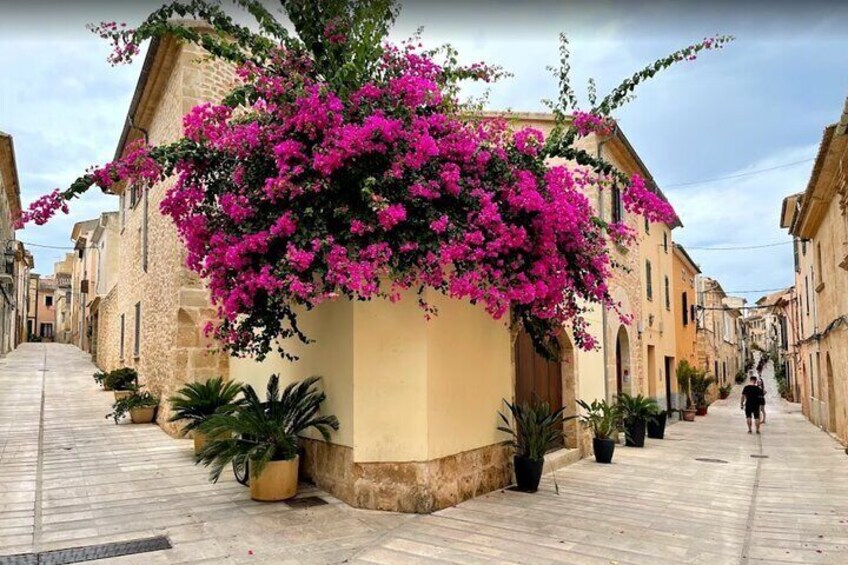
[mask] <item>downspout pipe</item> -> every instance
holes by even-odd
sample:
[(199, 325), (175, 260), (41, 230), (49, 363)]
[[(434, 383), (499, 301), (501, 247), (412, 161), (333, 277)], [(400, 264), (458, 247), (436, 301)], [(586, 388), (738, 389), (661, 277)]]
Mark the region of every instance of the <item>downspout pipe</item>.
[[(604, 361), (603, 365), (604, 371), (604, 394), (605, 400), (610, 401), (609, 366), (607, 355), (609, 350), (608, 335), (608, 313), (606, 308), (602, 306), (602, 341), (604, 353)], [(598, 159), (602, 159), (602, 151), (603, 147), (612, 137), (614, 134), (598, 139), (596, 155)], [(603, 192), (599, 187), (598, 194), (598, 204), (599, 216), (602, 221), (605, 219)]]

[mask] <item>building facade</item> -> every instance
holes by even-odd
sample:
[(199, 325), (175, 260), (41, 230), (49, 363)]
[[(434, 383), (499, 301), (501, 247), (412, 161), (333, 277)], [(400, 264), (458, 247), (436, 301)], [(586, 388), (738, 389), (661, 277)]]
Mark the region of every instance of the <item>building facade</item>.
[(744, 367), (744, 341), (740, 332), (742, 312), (745, 303), (744, 299), (727, 296), (718, 280), (699, 274), (696, 278), (696, 291), (698, 295), (696, 333), (696, 350), (697, 367), (705, 371), (715, 379), (716, 385), (720, 386), (732, 382), (736, 373)]
[(698, 302), (696, 288), (696, 277), (701, 274), (700, 269), (681, 245), (675, 243), (673, 249), (672, 282), (674, 323), (676, 339), (676, 355), (678, 362), (685, 360), (693, 367), (697, 366), (697, 319), (696, 310)]
[(16, 347), (22, 338), (22, 324), (26, 319), (26, 302), (19, 302), (18, 298), (21, 293), (21, 282), (27, 289), (28, 275), (32, 261), (21, 244), (15, 240), (14, 219), (21, 214), (20, 190), (13, 138), (0, 130), (0, 254), (0, 329), (0, 355), (4, 355)]
[(791, 196), (784, 201), (781, 225), (788, 228), (795, 241), (796, 285), (798, 292), (800, 333), (797, 348), (801, 363), (802, 410), (812, 422), (838, 437), (844, 443), (848, 443), (848, 378), (845, 373), (848, 362), (848, 255), (848, 171), (848, 99), (838, 122), (825, 128), (809, 182), (803, 194)]
[[(521, 400), (545, 391), (546, 399), (574, 414), (577, 399), (613, 398), (620, 392), (651, 394), (664, 402), (677, 387), (670, 381), (676, 352), (671, 284), (672, 256), (671, 226), (650, 225), (645, 233), (641, 219), (625, 213), (619, 188), (586, 194), (604, 219), (626, 224), (638, 234), (636, 244), (609, 250), (617, 267), (609, 286), (624, 315), (635, 320), (629, 325), (599, 308), (589, 310), (590, 332), (598, 338), (599, 350), (578, 351), (566, 331), (562, 338), (563, 361), (552, 365), (534, 353), (523, 333), (512, 333), (503, 321), (494, 321), (482, 308), (431, 292), (424, 298), (438, 308), (439, 316), (427, 323), (414, 300), (354, 302), (342, 300), (323, 304), (299, 318), (301, 327), (316, 342), (306, 345), (294, 342), (288, 347), (300, 358), (295, 362), (273, 357), (260, 364), (252, 359), (231, 359), (212, 350), (202, 328), (216, 317), (201, 280), (184, 266), (185, 252), (172, 223), (158, 211), (172, 178), (151, 187), (116, 186), (114, 191), (119, 201), (113, 263), (96, 274), (112, 283), (89, 306), (96, 363), (105, 371), (124, 366), (137, 368), (143, 385), (165, 399), (184, 384), (220, 375), (261, 388), (273, 372), (288, 382), (319, 374), (328, 397), (324, 408), (338, 416), (342, 426), (329, 442), (308, 440), (303, 465), (305, 475), (344, 501), (359, 507), (426, 513), (511, 483), (511, 456), (495, 423), (504, 399)], [(220, 62), (204, 60), (199, 48), (164, 37), (150, 45), (117, 152), (120, 156), (129, 143), (143, 135), (155, 146), (179, 138), (183, 114), (200, 102), (219, 99), (230, 87), (232, 71)], [(648, 171), (620, 129), (607, 138), (584, 137), (584, 148), (604, 157), (626, 175), (640, 174), (659, 192)], [(549, 468), (591, 453), (588, 435), (571, 420), (566, 431), (566, 445), (549, 456)], [(509, 119), (547, 131), (554, 125), (551, 116), (540, 114), (509, 114)], [(168, 422), (169, 408), (164, 402), (157, 420), (168, 433), (177, 433), (177, 426)], [(532, 372), (543, 365), (550, 386), (538, 386)], [(648, 260), (657, 265), (650, 278), (642, 267)], [(651, 369), (642, 361), (651, 351), (655, 362)], [(652, 301), (647, 299), (645, 284), (654, 284)]]

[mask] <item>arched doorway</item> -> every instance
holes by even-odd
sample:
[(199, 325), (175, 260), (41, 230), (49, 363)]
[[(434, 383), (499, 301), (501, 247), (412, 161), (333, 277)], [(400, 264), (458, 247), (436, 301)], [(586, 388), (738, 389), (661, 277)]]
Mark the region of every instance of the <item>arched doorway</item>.
[(631, 388), (630, 354), (629, 347), (629, 337), (625, 328), (622, 324), (618, 331), (616, 342), (616, 393), (619, 394), (623, 392), (630, 392)]
[(831, 432), (836, 432), (836, 410), (835, 387), (833, 369), (830, 355), (827, 352), (826, 357), (826, 368), (827, 390), (827, 430)]

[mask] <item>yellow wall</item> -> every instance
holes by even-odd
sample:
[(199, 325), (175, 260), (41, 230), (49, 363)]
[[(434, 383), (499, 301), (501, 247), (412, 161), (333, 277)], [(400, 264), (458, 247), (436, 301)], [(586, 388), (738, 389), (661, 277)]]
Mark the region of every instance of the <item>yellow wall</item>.
[(697, 273), (691, 267), (688, 262), (680, 257), (678, 250), (673, 253), (672, 284), (673, 297), (672, 304), (672, 314), (674, 318), (674, 323), (676, 342), (676, 352), (677, 361), (687, 360), (693, 367), (697, 366), (696, 341), (696, 320), (688, 316), (688, 324), (684, 325), (682, 307), (683, 303), (682, 296), (685, 292), (690, 314), (692, 305), (697, 304), (697, 296), (695, 286), (695, 277)]
[[(654, 346), (654, 363), (646, 362), (643, 366), (645, 387), (639, 392), (658, 398), (661, 407), (665, 407), (666, 389), (666, 378), (670, 380), (672, 393), (677, 391), (675, 375), (676, 355), (675, 323), (672, 306), (674, 302), (673, 280), (673, 247), (671, 229), (666, 224), (652, 223), (645, 229), (644, 221), (640, 221), (639, 230), (639, 272), (643, 280), (642, 303), (642, 313), (643, 337), (641, 345), (644, 359), (649, 361), (648, 348)], [(647, 294), (647, 275), (646, 261), (651, 261), (652, 297), (649, 301)], [(665, 357), (672, 358), (669, 375), (665, 374)], [(666, 278), (668, 282), (668, 302), (666, 302)]]
[(353, 302), (342, 300), (324, 304), (300, 316), (301, 328), (315, 342), (305, 345), (289, 341), (289, 350), (299, 356), (299, 361), (289, 362), (272, 353), (262, 364), (250, 359), (231, 359), (230, 377), (262, 388), (271, 373), (280, 373), (285, 383), (314, 374), (321, 375), (328, 398), (323, 411), (337, 415), (341, 425), (339, 432), (332, 437), (332, 442), (353, 447), (355, 462), (425, 461), (497, 443), (505, 439), (497, 429), (497, 411), (502, 409), (502, 398), (512, 399), (513, 372), (509, 331), (504, 321), (495, 321), (481, 308), (430, 292), (426, 299), (438, 308), (438, 315), (428, 322), (412, 294), (393, 304), (387, 301)]
[(323, 377), (321, 384), (328, 397), (323, 407), (323, 412), (336, 415), (341, 424), (339, 431), (332, 436), (333, 443), (353, 447), (353, 355), (352, 350), (353, 304), (347, 301), (337, 301), (324, 304), (311, 312), (303, 313), (299, 318), (301, 330), (316, 342), (305, 344), (296, 339), (285, 340), (285, 349), (300, 358), (296, 362), (286, 361), (273, 350), (262, 363), (250, 358), (230, 358), (230, 379), (252, 385), (263, 399), (268, 378), (275, 373), (280, 375), (281, 383), (286, 384), (314, 375)]

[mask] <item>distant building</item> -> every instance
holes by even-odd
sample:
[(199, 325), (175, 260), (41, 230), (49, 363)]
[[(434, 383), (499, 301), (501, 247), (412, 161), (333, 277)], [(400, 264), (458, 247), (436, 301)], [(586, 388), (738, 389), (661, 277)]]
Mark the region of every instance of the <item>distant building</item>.
[(826, 126), (807, 187), (803, 193), (792, 195), (784, 199), (781, 215), (781, 227), (787, 228), (794, 241), (795, 281), (797, 324), (796, 343), (792, 345), (803, 413), (814, 423), (834, 434), (844, 443), (848, 443), (848, 306), (848, 166), (848, 98), (838, 123)]
[(0, 131), (0, 354), (5, 354), (13, 349), (22, 341), (24, 334), (23, 328), (27, 317), (25, 300), (20, 300), (28, 285), (28, 274), (33, 265), (32, 258), (20, 243), (15, 240), (14, 220), (21, 212), (20, 191), (14, 147), (12, 136)]

